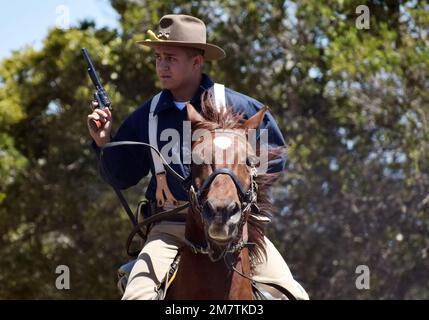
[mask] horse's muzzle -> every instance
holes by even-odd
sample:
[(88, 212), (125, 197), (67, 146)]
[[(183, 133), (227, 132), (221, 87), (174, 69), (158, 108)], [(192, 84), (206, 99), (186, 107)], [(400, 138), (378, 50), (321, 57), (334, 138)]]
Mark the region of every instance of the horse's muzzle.
[(206, 228), (207, 234), (212, 241), (218, 244), (226, 244), (236, 237), (242, 212), (239, 204), (234, 201), (231, 202), (227, 205), (217, 205), (216, 201), (207, 201), (203, 209), (203, 214), (204, 224)]

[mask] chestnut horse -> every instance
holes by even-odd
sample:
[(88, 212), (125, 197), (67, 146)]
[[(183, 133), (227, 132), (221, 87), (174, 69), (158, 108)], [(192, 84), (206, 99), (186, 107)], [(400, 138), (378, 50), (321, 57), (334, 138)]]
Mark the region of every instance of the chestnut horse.
[[(229, 108), (219, 113), (206, 95), (202, 102), (202, 113), (198, 113), (191, 104), (187, 105), (188, 118), (191, 122), (193, 135), (201, 128), (207, 133), (192, 143), (192, 157), (189, 198), (190, 204), (186, 219), (185, 236), (187, 245), (181, 248), (180, 260), (175, 278), (166, 294), (165, 299), (232, 299), (249, 300), (253, 298), (251, 279), (254, 262), (266, 255), (264, 248), (264, 219), (259, 218), (270, 216), (271, 208), (267, 193), (268, 188), (275, 179), (277, 174), (256, 174), (256, 168), (249, 161), (255, 152), (247, 141), (248, 130), (259, 128), (263, 120), (267, 107), (263, 108), (247, 121), (241, 114), (236, 114)], [(213, 158), (217, 152), (223, 156), (231, 147), (233, 151), (233, 161), (226, 161), (225, 155), (221, 162)], [(270, 158), (280, 156), (280, 152), (270, 153)], [(244, 153), (247, 160), (240, 162)], [(213, 161), (201, 161), (209, 159)]]

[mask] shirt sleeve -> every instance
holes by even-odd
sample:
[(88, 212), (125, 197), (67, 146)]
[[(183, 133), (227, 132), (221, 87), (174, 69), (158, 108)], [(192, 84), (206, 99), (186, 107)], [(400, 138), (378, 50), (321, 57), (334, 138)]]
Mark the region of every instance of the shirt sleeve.
[[(275, 157), (268, 161), (267, 173), (275, 173), (283, 171), (285, 169), (286, 161), (286, 152), (285, 141), (281, 132), (274, 118), (269, 110), (265, 113), (263, 122), (261, 126), (257, 131), (257, 140), (261, 142), (261, 135), (264, 134), (268, 135), (268, 145), (270, 149), (274, 151), (279, 152), (279, 156)], [(253, 99), (248, 100), (248, 112), (246, 112), (248, 117), (249, 118), (258, 112), (264, 105), (258, 101)], [(264, 141), (263, 140), (261, 144), (262, 146)]]
[[(150, 161), (147, 147), (135, 145), (129, 146), (125, 145), (106, 149), (103, 152), (103, 162), (101, 162), (100, 156), (101, 150), (93, 140), (92, 146), (96, 153), (99, 160), (99, 170), (103, 179), (110, 184), (113, 184), (120, 189), (126, 189), (137, 184), (143, 177), (147, 175), (150, 169)], [(142, 139), (143, 126), (147, 126), (147, 124), (141, 116), (141, 112), (138, 110), (128, 117), (119, 128), (115, 136), (111, 138), (111, 142), (125, 141), (148, 142)]]
[(269, 137), (268, 135), (269, 144), (271, 147), (278, 148), (279, 153), (280, 151), (279, 157), (275, 157), (274, 159), (269, 161), (269, 165), (268, 172), (279, 172), (284, 170), (286, 165), (286, 150), (285, 141), (281, 132), (272, 114), (268, 111), (265, 116), (266, 122), (264, 128), (268, 130)]

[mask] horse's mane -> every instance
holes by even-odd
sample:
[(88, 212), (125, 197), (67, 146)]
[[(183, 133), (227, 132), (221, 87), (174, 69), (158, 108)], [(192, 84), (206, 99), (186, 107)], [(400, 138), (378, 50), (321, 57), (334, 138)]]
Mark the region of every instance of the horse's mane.
[[(248, 215), (248, 233), (249, 241), (257, 244), (249, 249), (252, 265), (261, 260), (264, 255), (266, 259), (266, 252), (264, 244), (265, 222), (258, 218), (272, 218), (273, 206), (269, 191), (271, 186), (282, 172), (268, 173), (269, 169), (269, 165), (267, 172), (258, 174), (255, 180), (258, 185), (257, 196), (257, 204), (260, 210), (256, 215), (252, 214)], [(222, 114), (217, 111), (211, 91), (207, 91), (202, 95), (201, 102), (201, 114), (206, 121), (193, 124), (193, 129), (205, 129), (209, 130), (222, 129), (239, 129), (245, 121), (244, 113), (234, 113), (232, 107), (228, 107)], [(268, 162), (281, 158), (285, 151), (285, 147), (268, 147)], [(257, 154), (260, 151), (256, 150)]]

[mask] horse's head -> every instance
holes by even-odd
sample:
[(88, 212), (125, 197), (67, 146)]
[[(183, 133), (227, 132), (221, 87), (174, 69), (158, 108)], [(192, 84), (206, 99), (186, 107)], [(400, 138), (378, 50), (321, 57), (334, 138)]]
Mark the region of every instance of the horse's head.
[(257, 129), (262, 123), (266, 108), (262, 109), (249, 119), (245, 121), (241, 114), (234, 114), (230, 111), (217, 113), (215, 108), (205, 105), (202, 114), (198, 113), (191, 104), (187, 104), (188, 117), (192, 125), (192, 155), (191, 174), (192, 178), (193, 206), (197, 208), (200, 213), (199, 218), (194, 217), (195, 222), (204, 232), (205, 239), (211, 247), (224, 248), (237, 239), (248, 217), (252, 205), (256, 204), (256, 184), (254, 180), (255, 169), (250, 160), (254, 157), (255, 151), (248, 141), (247, 136), (249, 129)]

